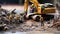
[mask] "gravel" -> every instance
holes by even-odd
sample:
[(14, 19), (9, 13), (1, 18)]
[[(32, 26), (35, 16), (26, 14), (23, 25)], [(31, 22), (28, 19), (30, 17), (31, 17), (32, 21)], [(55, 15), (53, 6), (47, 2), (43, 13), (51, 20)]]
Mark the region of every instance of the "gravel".
[[(57, 31), (57, 29), (52, 27), (53, 28), (49, 28), (53, 25), (53, 21), (49, 22), (51, 23), (49, 25), (48, 22), (44, 22), (44, 26), (41, 26), (41, 22), (37, 22), (30, 20), (27, 21), (21, 24), (8, 24), (6, 25), (10, 28), (8, 29), (13, 31), (14, 30), (15, 30), (23, 32), (34, 31), (52, 31), (50, 32), (55, 31)], [(59, 19), (58, 21), (60, 22)]]

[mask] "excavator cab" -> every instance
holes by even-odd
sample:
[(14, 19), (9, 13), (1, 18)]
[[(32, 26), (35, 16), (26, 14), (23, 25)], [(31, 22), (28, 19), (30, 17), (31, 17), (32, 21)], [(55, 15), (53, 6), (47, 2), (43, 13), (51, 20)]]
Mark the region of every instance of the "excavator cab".
[(30, 12), (33, 13), (37, 11), (36, 7), (32, 4), (30, 7)]

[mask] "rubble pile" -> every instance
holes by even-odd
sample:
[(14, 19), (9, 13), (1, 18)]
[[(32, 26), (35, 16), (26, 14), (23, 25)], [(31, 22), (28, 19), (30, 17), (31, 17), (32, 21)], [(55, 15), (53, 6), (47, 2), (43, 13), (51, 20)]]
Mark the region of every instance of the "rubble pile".
[[(46, 30), (50, 31), (49, 30), (48, 24), (44, 23), (46, 25), (43, 26), (42, 27), (40, 22), (37, 22), (33, 21), (33, 22), (30, 20), (29, 19), (26, 23), (22, 24), (21, 24), (17, 27), (15, 28), (18, 30), (23, 32), (30, 31), (48, 31)], [(27, 24), (27, 22), (28, 22), (28, 23)], [(31, 22), (31, 23), (30, 24), (30, 22)], [(50, 25), (50, 24), (49, 23), (49, 25)]]
[[(33, 22), (31, 20), (28, 20), (28, 21), (22, 24), (19, 25), (18, 27), (16, 27), (16, 30), (22, 31), (22, 32), (26, 32), (26, 31), (56, 31), (60, 29), (59, 27), (60, 24), (59, 23), (57, 24), (57, 22), (60, 22), (59, 20), (57, 22), (54, 23), (54, 20), (50, 21), (50, 25), (49, 22), (44, 22), (44, 26), (41, 26), (41, 22), (36, 22), (34, 21)], [(55, 24), (56, 23), (56, 25)], [(27, 22), (28, 22), (28, 23)], [(56, 26), (57, 25), (57, 26)], [(53, 27), (52, 27), (53, 26)]]
[[(0, 12), (0, 24), (4, 23), (5, 24), (15, 24), (13, 23), (18, 24), (23, 22), (20, 16), (21, 15), (15, 14), (14, 10), (15, 12), (15, 8), (13, 11), (12, 10), (10, 14), (9, 11), (5, 13), (5, 11)], [(4, 8), (3, 10), (5, 10)]]
[(60, 19), (56, 20), (58, 21), (55, 21), (51, 27), (56, 28), (59, 32), (60, 30)]
[[(16, 9), (12, 10), (11, 12), (5, 9), (1, 8), (1, 4), (0, 6), (0, 25), (1, 25), (0, 28), (1, 26), (0, 30), (4, 30), (4, 28), (8, 28), (11, 29), (15, 26), (12, 25), (11, 27), (11, 24), (18, 24), (23, 23), (21, 16), (22, 15), (19, 15), (14, 12)], [(1, 24), (6, 24), (8, 27), (6, 27)], [(8, 25), (9, 25), (10, 26), (8, 26)]]

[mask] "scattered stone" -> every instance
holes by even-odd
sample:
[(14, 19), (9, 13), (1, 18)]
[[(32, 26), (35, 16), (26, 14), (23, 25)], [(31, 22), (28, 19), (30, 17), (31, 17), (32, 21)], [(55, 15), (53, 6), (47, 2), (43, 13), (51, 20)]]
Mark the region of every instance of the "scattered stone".
[(9, 29), (6, 24), (0, 24), (0, 31), (8, 30)]

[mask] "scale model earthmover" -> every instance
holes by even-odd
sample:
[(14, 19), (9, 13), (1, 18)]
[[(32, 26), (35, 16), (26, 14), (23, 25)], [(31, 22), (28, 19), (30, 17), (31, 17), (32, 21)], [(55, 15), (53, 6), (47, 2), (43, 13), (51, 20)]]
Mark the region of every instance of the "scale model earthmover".
[[(24, 7), (24, 11), (25, 15), (24, 13), (25, 16), (24, 17), (28, 19), (32, 19), (36, 21), (40, 21), (53, 19), (54, 17), (54, 15), (51, 15), (51, 13), (55, 13), (55, 9), (54, 5), (50, 3), (40, 4), (39, 5), (38, 0), (25, 0)], [(29, 2), (33, 3), (32, 4), (30, 7), (30, 10), (28, 11)]]

